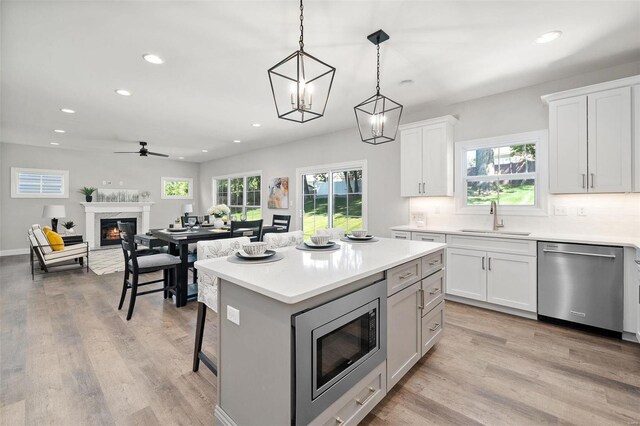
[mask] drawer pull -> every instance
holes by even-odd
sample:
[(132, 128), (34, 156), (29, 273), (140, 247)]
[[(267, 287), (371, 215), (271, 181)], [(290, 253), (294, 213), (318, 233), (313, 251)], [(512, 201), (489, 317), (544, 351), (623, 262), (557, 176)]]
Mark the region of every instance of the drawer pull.
[(375, 394), (376, 390), (375, 388), (370, 386), (368, 389), (369, 390), (369, 394), (367, 398), (363, 400), (361, 400), (358, 398), (355, 400), (358, 405), (365, 405)]
[(343, 425), (344, 425), (345, 421), (343, 420), (339, 417), (335, 417), (336, 425), (340, 426)]
[(424, 309), (425, 305), (424, 300), (424, 290), (420, 289), (418, 289), (418, 291), (420, 295), (420, 302), (419, 307), (420, 309)]
[(429, 328), (430, 331), (435, 331), (439, 329), (440, 327), (440, 323), (436, 323), (433, 328)]
[(429, 262), (429, 266), (433, 266), (439, 264), (439, 261), (437, 260), (433, 260), (435, 261)]
[(399, 275), (399, 279), (406, 279), (414, 275), (414, 273), (412, 272), (408, 272), (404, 274), (400, 276)]
[(440, 288), (436, 288), (429, 291), (430, 296), (431, 295), (433, 295), (439, 293), (441, 291)]
[(434, 238), (421, 237), (421, 240), (424, 241), (429, 241), (433, 242), (434, 240)]

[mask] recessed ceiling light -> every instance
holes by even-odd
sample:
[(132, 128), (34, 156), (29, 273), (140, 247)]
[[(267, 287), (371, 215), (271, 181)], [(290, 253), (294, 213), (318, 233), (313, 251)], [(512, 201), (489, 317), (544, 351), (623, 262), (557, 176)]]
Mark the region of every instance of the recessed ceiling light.
[(261, 127), (261, 124), (259, 123), (253, 123), (252, 126), (258, 128), (256, 127)]
[(66, 133), (66, 131), (61, 129), (55, 129), (54, 132), (59, 133)]
[(182, 157), (177, 157), (182, 160), (182, 159), (186, 158), (184, 157), (180, 156)]
[(238, 139), (232, 141), (235, 143), (241, 143), (241, 140), (236, 140)]
[(66, 108), (61, 108), (60, 111), (66, 113), (70, 114), (74, 114), (76, 111), (72, 109)]
[(205, 149), (202, 150), (203, 153), (207, 153), (209, 151)]
[(149, 54), (145, 54), (142, 56), (144, 60), (152, 64), (153, 64), (157, 65), (165, 63), (163, 59), (157, 55), (148, 53)]
[(131, 96), (131, 92), (125, 89), (116, 89), (115, 92), (116, 93), (119, 95), (124, 96)]
[(58, 146), (60, 144), (57, 142), (50, 142), (50, 145)]
[(403, 86), (407, 85), (411, 85), (414, 84), (414, 81), (410, 79), (401, 80), (399, 84)]
[(536, 43), (541, 44), (547, 43), (555, 40), (561, 37), (562, 35), (562, 31), (556, 30), (555, 31), (551, 31), (543, 34), (536, 38)]

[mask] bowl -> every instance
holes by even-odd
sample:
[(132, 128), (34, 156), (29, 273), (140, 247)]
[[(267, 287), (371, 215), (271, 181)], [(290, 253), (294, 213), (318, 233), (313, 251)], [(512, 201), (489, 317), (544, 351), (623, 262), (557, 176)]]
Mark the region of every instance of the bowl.
[(247, 254), (252, 256), (255, 255), (259, 255), (264, 254), (267, 248), (267, 243), (263, 242), (253, 242), (242, 245), (242, 248)]
[(312, 242), (317, 245), (325, 245), (329, 242), (330, 236), (326, 235), (321, 235), (315, 234), (317, 235), (313, 235), (310, 237)]
[(351, 232), (353, 236), (360, 238), (365, 237), (368, 235), (366, 229), (362, 229), (358, 230), (354, 230)]

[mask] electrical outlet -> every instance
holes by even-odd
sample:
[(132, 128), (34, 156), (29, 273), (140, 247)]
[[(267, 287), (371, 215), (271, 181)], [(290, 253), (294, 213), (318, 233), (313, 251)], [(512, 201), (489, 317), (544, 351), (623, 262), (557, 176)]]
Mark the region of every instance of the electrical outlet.
[(227, 319), (237, 325), (241, 324), (240, 323), (240, 314), (239, 310), (231, 306), (227, 305)]
[(587, 216), (587, 209), (584, 207), (578, 207), (577, 210), (577, 215), (580, 216)]
[(435, 209), (434, 213), (436, 214), (440, 214), (441, 210), (440, 212), (440, 206), (436, 206)]
[(554, 215), (557, 216), (566, 216), (568, 215), (567, 211), (567, 207), (563, 206), (554, 206)]

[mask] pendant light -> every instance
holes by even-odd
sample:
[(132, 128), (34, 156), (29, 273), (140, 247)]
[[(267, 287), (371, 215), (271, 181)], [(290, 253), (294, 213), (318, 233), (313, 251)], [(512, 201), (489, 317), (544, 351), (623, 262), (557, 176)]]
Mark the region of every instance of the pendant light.
[(380, 44), (390, 38), (383, 30), (378, 30), (366, 38), (377, 47), (377, 78), (376, 93), (372, 96), (358, 105), (354, 107), (358, 127), (362, 141), (370, 144), (377, 145), (395, 140), (403, 108), (403, 106), (380, 93)]
[(303, 30), (304, 9), (302, 0), (300, 0), (300, 28), (299, 49), (268, 70), (269, 79), (278, 117), (283, 119), (302, 123), (322, 117), (325, 111), (335, 72), (335, 68), (321, 61), (304, 51)]

